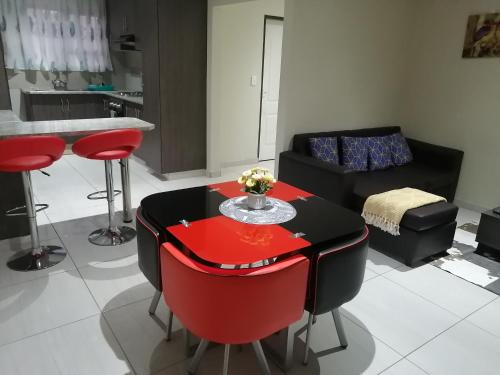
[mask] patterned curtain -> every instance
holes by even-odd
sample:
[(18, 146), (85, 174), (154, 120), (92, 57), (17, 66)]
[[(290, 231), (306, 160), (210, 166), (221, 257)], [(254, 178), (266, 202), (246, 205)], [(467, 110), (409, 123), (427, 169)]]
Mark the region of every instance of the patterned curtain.
[(105, 0), (0, 0), (0, 29), (4, 48), (5, 64), (6, 68), (21, 70), (102, 72), (112, 69), (109, 51), (109, 45), (106, 33), (106, 21)]

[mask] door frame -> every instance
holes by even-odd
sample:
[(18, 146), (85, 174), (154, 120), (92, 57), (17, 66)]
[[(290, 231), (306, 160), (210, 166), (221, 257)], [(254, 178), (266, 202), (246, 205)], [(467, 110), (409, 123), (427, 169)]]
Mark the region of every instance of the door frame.
[[(263, 90), (264, 68), (265, 55), (266, 35), (266, 26), (268, 20), (275, 20), (284, 21), (284, 17), (278, 16), (268, 15), (264, 15), (263, 32), (262, 58), (261, 69), (261, 87), (259, 101), (260, 99), (259, 108), (260, 106), (259, 113), (259, 125), (258, 129), (257, 148), (257, 157), (258, 161), (265, 161), (260, 159), (260, 144), (262, 113), (262, 104)], [(268, 160), (275, 160), (273, 159), (265, 159)]]

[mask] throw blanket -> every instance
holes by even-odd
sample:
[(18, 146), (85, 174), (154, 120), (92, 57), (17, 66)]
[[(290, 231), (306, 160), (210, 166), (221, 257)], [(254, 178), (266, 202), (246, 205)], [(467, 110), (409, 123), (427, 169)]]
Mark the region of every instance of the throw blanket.
[(445, 198), (416, 189), (410, 188), (403, 188), (369, 196), (364, 205), (362, 216), (367, 223), (377, 227), (395, 236), (399, 235), (400, 223), (407, 210), (446, 200)]

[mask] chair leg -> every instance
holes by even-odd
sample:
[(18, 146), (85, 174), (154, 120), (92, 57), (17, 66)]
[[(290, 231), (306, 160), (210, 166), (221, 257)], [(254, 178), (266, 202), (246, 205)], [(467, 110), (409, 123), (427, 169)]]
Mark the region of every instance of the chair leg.
[(172, 335), (172, 331), (173, 317), (173, 313), (171, 310), (169, 313), (169, 316), (167, 328), (167, 334), (166, 339), (167, 341), (171, 341)]
[(308, 364), (308, 360), (310, 343), (311, 334), (314, 317), (313, 313), (309, 313), (306, 335), (305, 351), (304, 353), (303, 364), (306, 365)]
[(267, 361), (261, 346), (260, 341), (256, 341), (251, 343), (255, 351), (260, 369), (261, 369), (262, 374), (266, 375), (270, 375), (270, 369)]
[(89, 240), (92, 244), (100, 246), (116, 246), (131, 241), (136, 235), (135, 229), (127, 226), (117, 226), (115, 217), (114, 192), (112, 161), (110, 160), (105, 160), (106, 187), (108, 206), (108, 227), (103, 229), (99, 229), (93, 232), (89, 236)]
[(230, 344), (225, 344), (224, 357), (223, 371), (223, 375), (228, 375), (229, 358), (230, 352)]
[(284, 362), (284, 370), (287, 371), (291, 369), (292, 365), (294, 346), (294, 333), (290, 327), (288, 327), (284, 330), (286, 330), (286, 346)]
[(31, 175), (30, 171), (23, 171), (22, 176), (24, 192), (26, 203), (26, 213), (30, 227), (31, 245), (31, 253), (21, 252), (15, 255), (12, 260), (9, 260), (7, 264), (10, 269), (17, 271), (35, 271), (51, 267), (59, 263), (65, 259), (66, 255), (66, 251), (62, 248), (58, 246), (41, 246), (40, 242), (36, 215), (37, 211), (34, 199)]
[(150, 315), (154, 315), (160, 300), (161, 296), (161, 291), (158, 291), (158, 289), (155, 293), (151, 303), (148, 311)]
[(209, 343), (206, 339), (202, 339), (197, 349), (193, 359), (190, 364), (188, 369), (188, 373), (191, 374), (195, 374), (198, 368), (201, 361), (201, 359), (207, 348)]
[(345, 332), (341, 318), (341, 315), (338, 308), (332, 310), (332, 314), (336, 329), (339, 339), (340, 343), (343, 348), (347, 348), (348, 344), (347, 337), (345, 333)]

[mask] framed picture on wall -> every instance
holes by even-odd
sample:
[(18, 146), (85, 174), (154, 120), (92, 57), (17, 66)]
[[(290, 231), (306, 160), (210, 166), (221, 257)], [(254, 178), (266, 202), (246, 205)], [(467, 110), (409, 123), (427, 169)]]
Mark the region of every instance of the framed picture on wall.
[(490, 14), (471, 15), (468, 20), (463, 52), (462, 56), (465, 58), (500, 57), (500, 13), (488, 13)]

